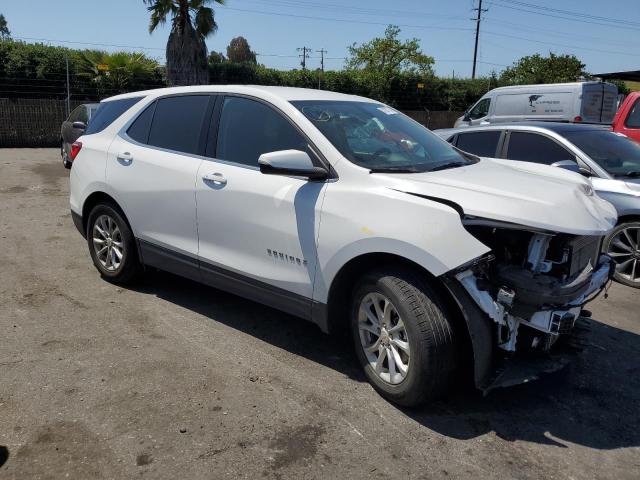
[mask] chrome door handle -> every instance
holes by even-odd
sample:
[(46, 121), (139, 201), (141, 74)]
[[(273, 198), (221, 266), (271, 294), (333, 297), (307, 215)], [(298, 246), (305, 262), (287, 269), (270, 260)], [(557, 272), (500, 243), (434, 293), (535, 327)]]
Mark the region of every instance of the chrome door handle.
[(220, 173), (210, 173), (203, 175), (202, 179), (206, 182), (211, 182), (218, 185), (226, 185), (227, 181), (227, 179)]
[(120, 161), (122, 162), (131, 163), (133, 159), (133, 157), (131, 153), (129, 152), (122, 152), (118, 154), (116, 158)]

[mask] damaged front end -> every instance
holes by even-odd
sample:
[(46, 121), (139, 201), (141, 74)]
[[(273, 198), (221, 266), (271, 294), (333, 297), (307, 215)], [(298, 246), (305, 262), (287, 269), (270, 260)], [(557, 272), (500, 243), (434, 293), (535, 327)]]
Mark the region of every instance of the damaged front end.
[(612, 260), (601, 252), (601, 236), (580, 236), (534, 229), (512, 224), (466, 216), (462, 218), (466, 229), (476, 238), (492, 249), (490, 253), (445, 275), (445, 283), (458, 303), (467, 323), (474, 351), (476, 385), (485, 392), (495, 387), (517, 384), (533, 379), (540, 373), (556, 370), (566, 364), (566, 359), (555, 352), (554, 344), (561, 338), (573, 334), (583, 306), (598, 295), (610, 281), (614, 270)]

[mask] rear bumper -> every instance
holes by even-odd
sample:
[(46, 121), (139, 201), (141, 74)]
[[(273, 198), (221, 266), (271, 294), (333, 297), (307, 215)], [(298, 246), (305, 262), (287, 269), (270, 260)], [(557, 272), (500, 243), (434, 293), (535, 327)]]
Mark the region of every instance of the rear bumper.
[(85, 238), (86, 238), (86, 233), (83, 226), (83, 220), (81, 215), (71, 210), (71, 216), (74, 224), (81, 235)]

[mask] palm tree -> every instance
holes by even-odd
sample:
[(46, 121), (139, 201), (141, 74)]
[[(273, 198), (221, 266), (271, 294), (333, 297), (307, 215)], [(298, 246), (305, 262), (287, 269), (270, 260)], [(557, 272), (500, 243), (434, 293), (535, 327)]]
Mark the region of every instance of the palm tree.
[(166, 61), (167, 81), (169, 85), (180, 85), (207, 84), (209, 80), (209, 74), (207, 64), (207, 48), (205, 42), (205, 38), (216, 31), (217, 27), (214, 17), (214, 10), (207, 5), (214, 3), (224, 4), (224, 0), (143, 0), (151, 14), (149, 29), (150, 34), (160, 25), (165, 24), (168, 16), (172, 16), (172, 26), (166, 49)]

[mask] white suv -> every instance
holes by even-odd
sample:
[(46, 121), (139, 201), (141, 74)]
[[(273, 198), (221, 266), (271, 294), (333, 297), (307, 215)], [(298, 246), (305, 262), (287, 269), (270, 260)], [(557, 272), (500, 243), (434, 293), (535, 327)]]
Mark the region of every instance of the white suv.
[(74, 222), (87, 240), (93, 262), (104, 279), (119, 283), (131, 281), (145, 266), (166, 270), (234, 293), (316, 323), (325, 332), (342, 331), (350, 334), (367, 378), (384, 397), (403, 405), (415, 405), (442, 394), (466, 367), (473, 371), (476, 385), (481, 389), (528, 378), (523, 371), (512, 371), (508, 380), (495, 374), (514, 368), (521, 351), (531, 358), (545, 355), (561, 335), (570, 332), (584, 304), (604, 288), (612, 272), (610, 258), (599, 254), (601, 238), (617, 223), (614, 207), (594, 194), (589, 181), (577, 174), (548, 166), (486, 159), (463, 153), (393, 108), (369, 99), (316, 90), (249, 86), (204, 86), (172, 88), (120, 95), (103, 101), (85, 134), (73, 145), (70, 202)]

